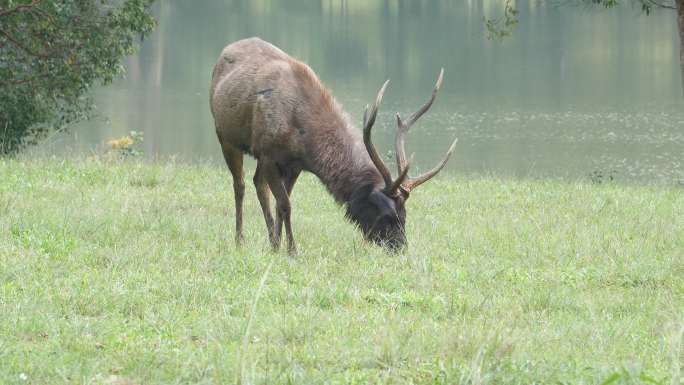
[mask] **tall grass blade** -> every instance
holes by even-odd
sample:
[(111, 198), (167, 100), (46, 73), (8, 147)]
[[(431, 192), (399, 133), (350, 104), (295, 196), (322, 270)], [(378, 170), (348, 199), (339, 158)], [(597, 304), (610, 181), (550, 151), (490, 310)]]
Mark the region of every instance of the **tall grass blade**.
[(236, 380), (236, 384), (240, 385), (244, 384), (245, 360), (246, 353), (253, 323), (256, 317), (256, 311), (258, 303), (273, 263), (273, 261), (271, 261), (263, 275), (253, 301), (249, 319), (245, 331), (243, 338), (238, 361), (239, 368), (236, 372), (237, 376)]

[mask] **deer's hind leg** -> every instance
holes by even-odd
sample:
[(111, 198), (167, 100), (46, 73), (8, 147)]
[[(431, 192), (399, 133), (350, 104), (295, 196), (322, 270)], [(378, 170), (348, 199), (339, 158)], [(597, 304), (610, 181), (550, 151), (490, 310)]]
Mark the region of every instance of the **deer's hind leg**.
[(245, 186), (244, 181), (243, 160), (243, 156), (242, 152), (229, 144), (225, 144), (221, 141), (223, 155), (233, 178), (233, 183), (235, 202), (235, 222), (236, 226), (235, 235), (236, 244), (240, 246), (244, 243), (243, 228), (243, 203)]
[(274, 222), (270, 206), (270, 190), (263, 169), (263, 165), (261, 161), (258, 161), (253, 180), (266, 225), (270, 242), (273, 249), (277, 250), (280, 243), (279, 234), (276, 234), (274, 230)]

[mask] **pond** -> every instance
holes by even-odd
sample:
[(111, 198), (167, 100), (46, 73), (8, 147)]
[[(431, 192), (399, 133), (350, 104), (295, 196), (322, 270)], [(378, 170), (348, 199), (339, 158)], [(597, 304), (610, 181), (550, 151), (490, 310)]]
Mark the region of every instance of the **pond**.
[(391, 79), (375, 130), (375, 141), (387, 155), (391, 155), (395, 129), (394, 112), (409, 114), (427, 99), (440, 68), (446, 69), (443, 87), (431, 111), (414, 126), (407, 141), (408, 153), (414, 153), (415, 171), (430, 168), (441, 157), (453, 137), (460, 139), (447, 171), (459, 174), (490, 174), (519, 178), (614, 179), (625, 182), (684, 184), (684, 107), (679, 77), (678, 44), (674, 14), (663, 10), (647, 16), (628, 6), (614, 11), (535, 1), (517, 1), (520, 23), (511, 37), (500, 41), (487, 39), (483, 18), (499, 17), (503, 12), (502, 1), (391, 0), (379, 1), (354, 0), (288, 1), (246, 0), (206, 0), (202, 1), (160, 0), (153, 6), (159, 22), (157, 31), (145, 40), (139, 53), (126, 61), (127, 77), (95, 92), (98, 116), (47, 143), (56, 151), (87, 151), (104, 146), (105, 141), (133, 130), (145, 132), (142, 147), (147, 157), (176, 156), (184, 159), (222, 161), (208, 104), (208, 86), (213, 65), (225, 44), (248, 36), (260, 36), (309, 64), (359, 125), (365, 103), (371, 102), (384, 79)]

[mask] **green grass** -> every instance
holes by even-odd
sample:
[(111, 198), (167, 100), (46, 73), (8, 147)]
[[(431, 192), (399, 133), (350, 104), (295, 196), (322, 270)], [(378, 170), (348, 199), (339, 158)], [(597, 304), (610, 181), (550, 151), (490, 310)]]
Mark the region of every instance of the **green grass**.
[(294, 228), (299, 248), (299, 256), (269, 253), (265, 226), (251, 185), (246, 198), (246, 247), (236, 250), (233, 241), (233, 204), (231, 180), (225, 167), (95, 159), (79, 160), (0, 160), (0, 384), (82, 384), (123, 383), (124, 377), (137, 384), (360, 384), (645, 383), (676, 384), (683, 361), (681, 331), (684, 315), (684, 189), (552, 181), (516, 181), (487, 177), (471, 179), (441, 177), (416, 191), (408, 202), (408, 251), (393, 256), (365, 243), (312, 175), (302, 176), (293, 193)]

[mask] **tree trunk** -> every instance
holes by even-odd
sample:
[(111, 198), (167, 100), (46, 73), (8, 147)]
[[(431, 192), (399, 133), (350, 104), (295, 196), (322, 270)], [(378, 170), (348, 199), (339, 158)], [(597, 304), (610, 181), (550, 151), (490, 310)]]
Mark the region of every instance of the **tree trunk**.
[(680, 77), (682, 88), (682, 92), (684, 96), (684, 0), (676, 0), (677, 14), (677, 18), (679, 34), (680, 42)]

